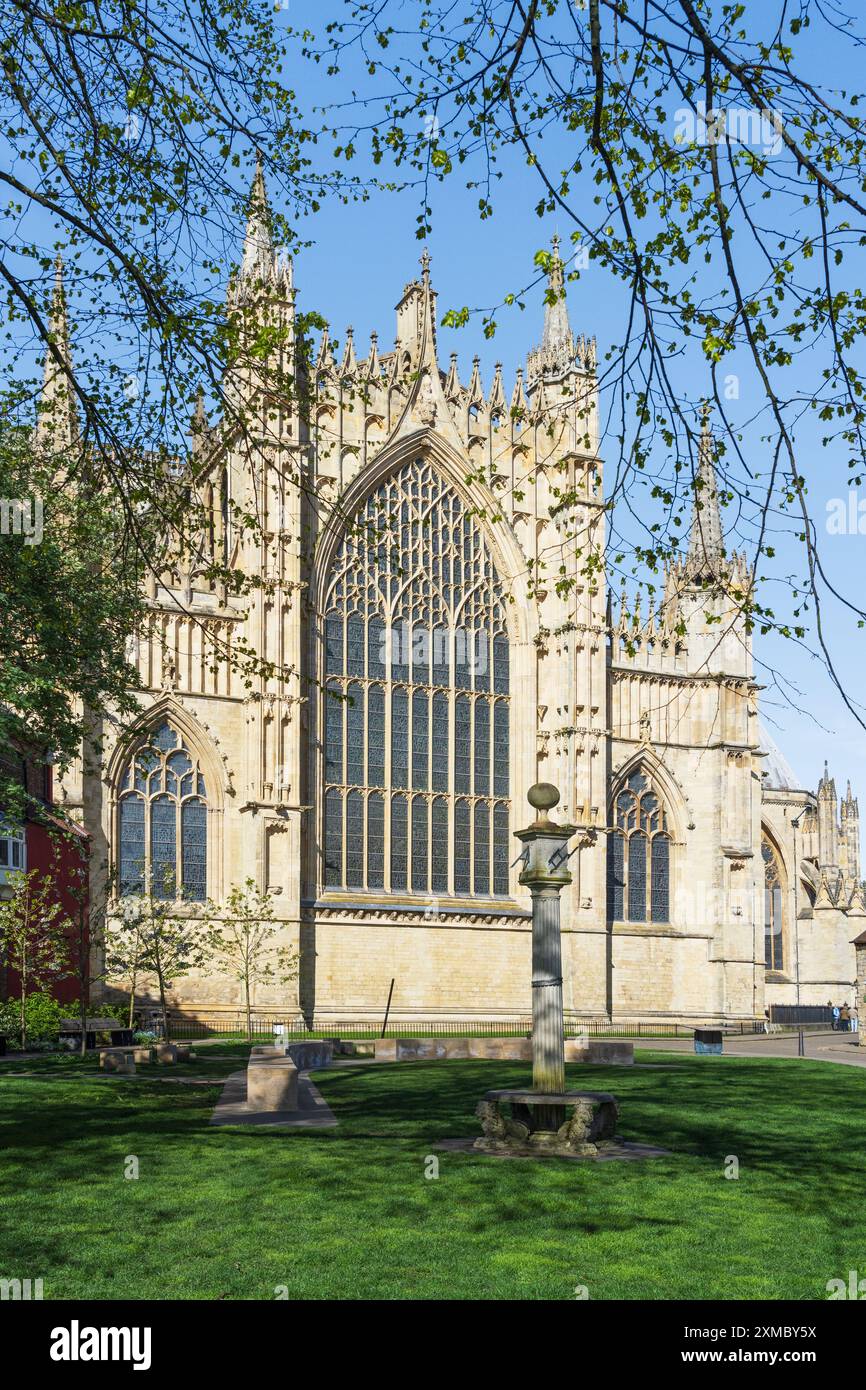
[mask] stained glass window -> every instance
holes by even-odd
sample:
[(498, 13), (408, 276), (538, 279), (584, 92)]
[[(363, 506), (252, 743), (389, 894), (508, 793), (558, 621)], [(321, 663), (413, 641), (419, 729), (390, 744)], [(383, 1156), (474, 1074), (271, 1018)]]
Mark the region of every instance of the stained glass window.
[(120, 895), (144, 893), (148, 887), (155, 897), (166, 899), (180, 897), (193, 901), (204, 901), (207, 895), (207, 802), (205, 780), (197, 761), (171, 726), (165, 722), (152, 732), (147, 745), (139, 749), (126, 765), (120, 781), (117, 840), (117, 868)]
[(142, 893), (144, 888), (145, 858), (145, 798), (134, 792), (122, 797), (120, 803), (119, 856), (119, 882), (121, 895)]
[(327, 588), (322, 635), (324, 676), (324, 884), (359, 891), (395, 891), (426, 896), (507, 896), (509, 888), (510, 742), (509, 703), (509, 647), (498, 575), (478, 521), (423, 458), (402, 467), (368, 498), (348, 527)]
[(380, 793), (372, 793), (368, 800), (367, 843), (367, 881), (370, 888), (382, 888), (384, 884), (384, 800)]
[(620, 832), (615, 832), (609, 837), (608, 846), (608, 915), (611, 920), (622, 920), (624, 915), (624, 890), (625, 838)]
[(631, 774), (614, 799), (614, 828), (608, 839), (607, 874), (607, 900), (609, 920), (620, 921), (667, 923), (670, 919), (670, 837), (662, 798), (649, 775), (640, 770)]
[(776, 855), (770, 843), (765, 839), (762, 845), (762, 855), (764, 867), (765, 890), (764, 894), (765, 910), (764, 930), (765, 950), (765, 965), (768, 970), (782, 971), (784, 967), (783, 934), (783, 904), (780, 869)]

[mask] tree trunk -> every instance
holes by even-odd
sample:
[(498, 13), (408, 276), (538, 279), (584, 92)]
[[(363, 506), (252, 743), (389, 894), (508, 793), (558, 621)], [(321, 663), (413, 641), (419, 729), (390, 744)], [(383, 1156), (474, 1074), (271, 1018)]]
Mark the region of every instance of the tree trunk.
[(247, 1027), (247, 1041), (251, 1044), (253, 1040), (252, 1024), (251, 1017), (251, 1008), (250, 987), (249, 974), (244, 980), (245, 992), (246, 1019)]
[(21, 1047), (22, 1051), (26, 1051), (27, 1034), (26, 1019), (27, 973), (27, 962), (26, 929), (29, 924), (29, 919), (25, 917), (25, 931), (22, 941), (21, 964), (21, 998), (20, 1003)]
[(130, 991), (128, 1015), (128, 1024), (129, 1028), (133, 1027), (134, 1012), (135, 1004), (135, 993), (137, 981), (137, 970), (133, 968), (130, 984)]
[(81, 1034), (80, 1055), (85, 1058), (87, 1050), (87, 1024), (90, 1000), (90, 988), (89, 949), (89, 945), (87, 941), (84, 911), (83, 906), (79, 911), (79, 960), (81, 969), (80, 980), (80, 1014), (82, 1029)]
[(87, 1050), (87, 1034), (88, 1008), (84, 992), (82, 990), (82, 997), (80, 1002), (79, 1013), (81, 1024), (81, 1030), (80, 1053), (81, 1057), (85, 1057)]
[(170, 1042), (168, 1017), (164, 979), (161, 969), (158, 975), (160, 994), (160, 999), (163, 1024), (164, 1042)]

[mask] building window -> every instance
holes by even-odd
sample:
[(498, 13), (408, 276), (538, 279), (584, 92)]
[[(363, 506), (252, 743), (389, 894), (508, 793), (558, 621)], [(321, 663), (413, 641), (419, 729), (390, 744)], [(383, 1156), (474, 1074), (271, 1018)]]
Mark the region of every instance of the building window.
[(426, 460), (418, 459), (393, 474), (367, 500), (348, 527), (328, 585), (323, 627), (324, 685), (324, 886), (371, 893), (392, 891), (422, 896), (505, 897), (508, 893), (510, 722), (509, 649), (500, 581), (479, 524)]
[(666, 923), (670, 920), (670, 836), (663, 802), (649, 775), (639, 770), (630, 775), (626, 783), (616, 796), (614, 804), (614, 827), (608, 841), (607, 879), (608, 883), (608, 917), (614, 921)]
[(169, 724), (164, 723), (152, 733), (148, 745), (137, 752), (127, 764), (121, 780), (118, 813), (118, 882), (120, 895), (143, 894), (148, 888), (156, 898), (204, 901), (207, 895), (207, 798), (205, 780), (198, 763)]
[(783, 933), (783, 916), (781, 875), (778, 859), (770, 843), (765, 839), (762, 845), (762, 854), (764, 865), (764, 921), (765, 965), (768, 970), (781, 972), (784, 968)]
[(5, 884), (12, 874), (26, 871), (27, 865), (25, 835), (23, 831), (11, 826), (0, 823), (0, 884)]

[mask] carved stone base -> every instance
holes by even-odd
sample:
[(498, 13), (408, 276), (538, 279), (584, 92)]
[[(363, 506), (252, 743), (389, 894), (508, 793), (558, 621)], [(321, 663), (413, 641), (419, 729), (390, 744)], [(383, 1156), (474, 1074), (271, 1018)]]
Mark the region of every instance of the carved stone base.
[(559, 1094), (547, 1094), (522, 1090), (493, 1090), (487, 1092), (476, 1108), (483, 1132), (481, 1137), (475, 1140), (474, 1148), (492, 1153), (532, 1156), (558, 1153), (567, 1156), (596, 1157), (600, 1151), (615, 1148), (615, 1135), (618, 1117), (618, 1104), (610, 1093), (588, 1092), (566, 1092)]

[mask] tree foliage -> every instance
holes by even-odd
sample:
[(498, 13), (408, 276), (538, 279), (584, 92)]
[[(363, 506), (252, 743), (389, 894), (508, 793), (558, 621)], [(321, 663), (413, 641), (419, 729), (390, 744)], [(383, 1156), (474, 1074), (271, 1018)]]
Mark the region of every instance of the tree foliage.
[[(742, 601), (751, 625), (815, 644), (859, 722), (863, 707), (837, 676), (824, 613), (830, 600), (862, 628), (866, 610), (856, 584), (842, 590), (827, 568), (823, 519), (809, 496), (816, 469), (836, 465), (840, 488), (861, 484), (864, 475), (863, 260), (866, 171), (859, 59), (865, 37), (861, 17), (843, 3), (777, 0), (752, 6), (720, 0), (506, 0), (420, 5), (412, 23), (396, 0), (367, 0), (336, 7), (317, 37), (296, 34), (306, 56), (335, 84), (322, 121), (339, 157), (393, 168), (418, 193), (417, 236), (427, 238), (433, 226), (436, 188), (457, 178), (476, 194), (481, 219), (501, 215), (513, 194), (508, 175), (518, 159), (536, 180), (538, 217), (554, 214), (570, 231), (569, 278), (602, 273), (620, 285), (622, 336), (606, 348), (600, 376), (613, 517), (607, 567), (654, 573), (678, 551), (685, 512), (693, 494), (697, 437), (695, 379), (721, 420), (722, 498), (730, 523), (757, 562), (757, 585)], [(457, 327), (476, 316), (491, 337), (506, 311), (525, 302), (526, 283), (506, 286), (496, 307), (455, 306), (444, 319)], [(775, 564), (780, 531), (800, 546), (801, 561), (792, 575)], [(780, 580), (788, 598), (770, 598)]]

